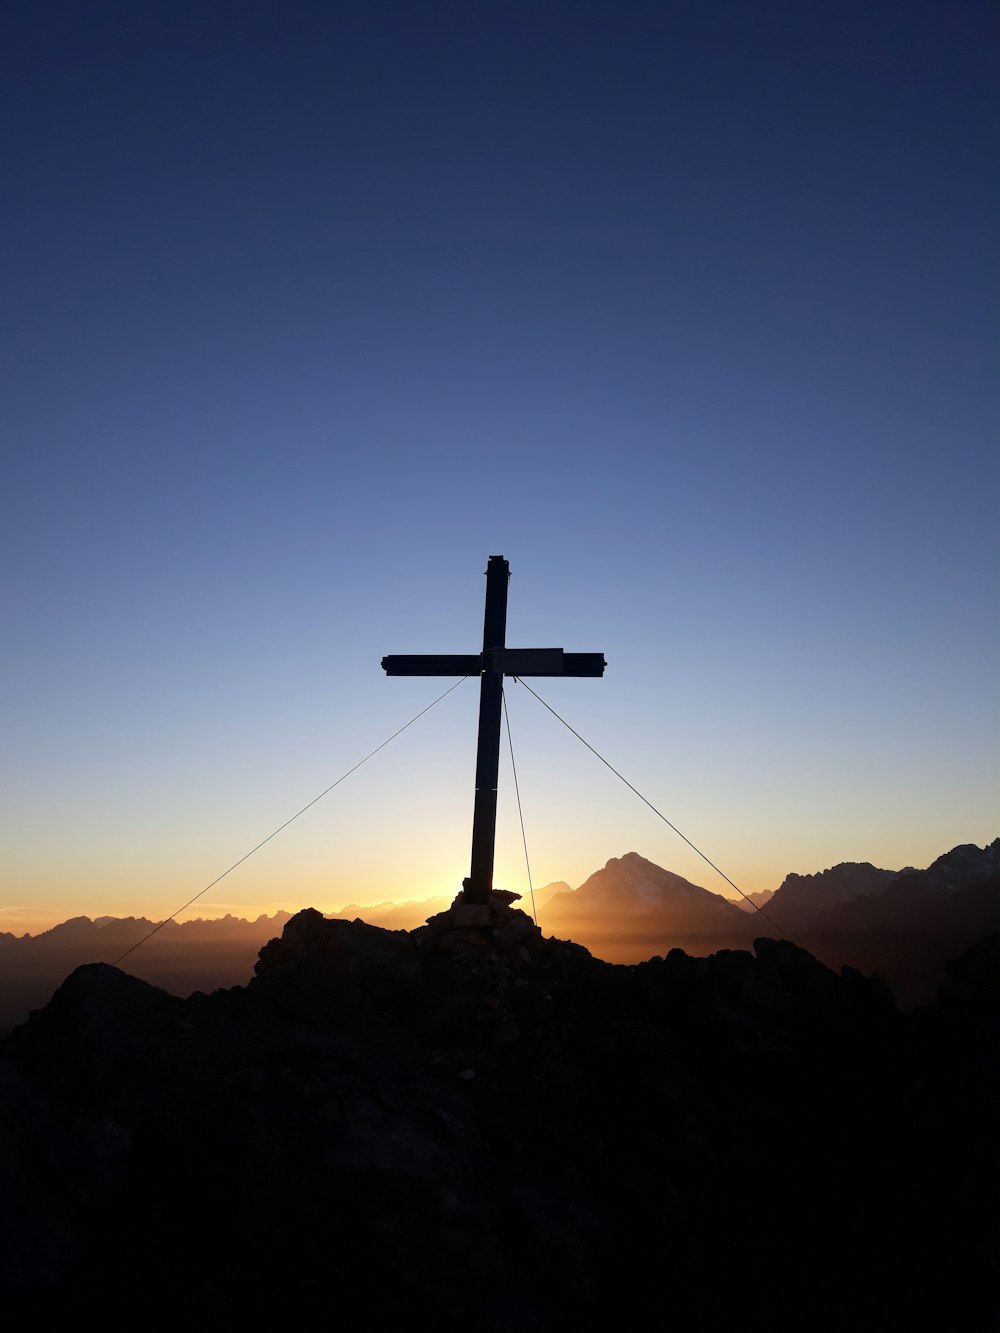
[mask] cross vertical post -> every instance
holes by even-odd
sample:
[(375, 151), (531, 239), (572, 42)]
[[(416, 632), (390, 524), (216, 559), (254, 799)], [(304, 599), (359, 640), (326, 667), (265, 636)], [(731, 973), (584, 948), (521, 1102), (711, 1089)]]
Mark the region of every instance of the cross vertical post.
[(488, 903), (493, 873), (501, 726), (503, 675), (503, 650), (505, 646), (509, 563), (501, 556), (490, 556), (486, 573), (487, 585), (485, 604), (479, 724), (470, 876), (464, 883), (464, 899), (467, 903), (481, 905)]

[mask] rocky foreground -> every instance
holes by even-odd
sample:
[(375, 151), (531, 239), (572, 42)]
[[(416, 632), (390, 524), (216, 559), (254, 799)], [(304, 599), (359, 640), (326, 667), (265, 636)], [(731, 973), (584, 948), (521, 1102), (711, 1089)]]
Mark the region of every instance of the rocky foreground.
[(747, 1318), (775, 1329), (834, 1326), (884, 1330), (906, 1319), (995, 1321), (1000, 1312), (997, 1116), (1000, 1109), (1000, 936), (986, 941), (951, 964), (938, 1002), (921, 1014), (901, 1015), (884, 983), (848, 969), (838, 976), (788, 941), (756, 940), (753, 952), (723, 951), (699, 960), (678, 951), (632, 967), (600, 963), (579, 946), (544, 937), (506, 895), (494, 894), (489, 910), (453, 909), (406, 933), (299, 912), (263, 950), (249, 986), (181, 1000), (102, 963), (76, 969), (48, 1004), (0, 1046), (3, 1307), (19, 1328), (83, 1308), (103, 1318), (226, 1328), (271, 1317), (391, 1329), (408, 1325), (487, 1331), (587, 1328), (637, 1319), (705, 1328)]

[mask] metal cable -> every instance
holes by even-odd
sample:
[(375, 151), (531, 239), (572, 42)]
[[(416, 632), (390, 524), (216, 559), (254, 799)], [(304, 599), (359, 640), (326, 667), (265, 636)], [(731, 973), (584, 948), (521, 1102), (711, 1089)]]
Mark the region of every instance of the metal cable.
[(467, 677), (461, 677), (444, 692), (320, 793), (232, 865), (134, 944), (113, 962), (115, 967), (155, 934), (276, 836), (396, 738), (461, 684)]
[(733, 888), (783, 936), (788, 937), (782, 929), (764, 909), (757, 904), (666, 817), (606, 759), (590, 744), (520, 677), (514, 676), (515, 681), (523, 686), (589, 750), (607, 767), (695, 852)]
[(501, 692), (509, 746), (515, 790), (525, 855), (527, 875), (531, 900), (533, 920), (537, 926), (537, 918), (526, 838), (524, 822), (513, 750), (508, 708), (504, 688), (501, 680)]

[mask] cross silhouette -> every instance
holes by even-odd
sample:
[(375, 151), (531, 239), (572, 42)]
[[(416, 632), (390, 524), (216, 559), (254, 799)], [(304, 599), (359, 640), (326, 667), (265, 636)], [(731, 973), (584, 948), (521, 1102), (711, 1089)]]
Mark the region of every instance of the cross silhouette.
[(482, 653), (465, 655), (453, 654), (388, 655), (380, 662), (387, 675), (480, 675), (481, 682), (475, 795), (470, 876), (463, 883), (465, 904), (486, 906), (492, 888), (500, 743), (503, 676), (603, 676), (606, 662), (602, 653), (567, 653), (561, 648), (522, 649), (508, 648), (505, 643), (509, 563), (503, 556), (495, 555), (488, 558)]

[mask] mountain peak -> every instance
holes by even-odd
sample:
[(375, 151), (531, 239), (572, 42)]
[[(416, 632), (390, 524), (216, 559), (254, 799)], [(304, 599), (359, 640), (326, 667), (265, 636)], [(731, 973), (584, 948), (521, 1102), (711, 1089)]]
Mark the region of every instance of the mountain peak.
[(546, 930), (576, 940), (610, 961), (635, 962), (676, 946), (706, 951), (710, 948), (749, 948), (753, 928), (745, 914), (726, 899), (662, 867), (632, 850), (609, 860), (574, 891), (556, 893), (545, 906), (542, 918)]
[(880, 895), (899, 875), (899, 871), (881, 869), (868, 862), (843, 862), (813, 874), (788, 873), (771, 900), (777, 919), (797, 925), (817, 911), (862, 897)]
[(928, 868), (926, 874), (936, 887), (952, 890), (965, 886), (979, 880), (1000, 876), (1000, 837), (982, 848), (974, 844), (960, 844), (936, 859)]
[(617, 858), (613, 857), (605, 864), (604, 869), (608, 870), (620, 865), (630, 867), (646, 866), (658, 869), (655, 864), (634, 851), (630, 851)]

